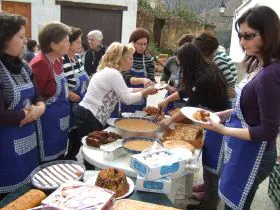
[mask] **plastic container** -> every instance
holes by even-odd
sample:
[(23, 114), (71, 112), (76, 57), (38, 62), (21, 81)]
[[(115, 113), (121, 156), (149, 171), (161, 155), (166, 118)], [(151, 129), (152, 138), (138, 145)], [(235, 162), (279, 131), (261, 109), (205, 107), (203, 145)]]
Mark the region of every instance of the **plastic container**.
[(112, 161), (119, 157), (123, 156), (127, 154), (125, 150), (123, 149), (122, 144), (123, 139), (119, 139), (114, 142), (105, 145), (101, 145), (100, 148), (102, 152), (103, 156), (104, 159), (107, 160)]

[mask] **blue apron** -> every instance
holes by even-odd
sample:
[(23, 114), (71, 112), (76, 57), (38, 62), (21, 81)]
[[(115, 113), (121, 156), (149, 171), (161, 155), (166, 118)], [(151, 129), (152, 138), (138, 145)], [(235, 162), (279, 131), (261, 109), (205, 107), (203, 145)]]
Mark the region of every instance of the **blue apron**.
[[(121, 112), (130, 112), (134, 113), (136, 111), (141, 111), (146, 107), (147, 101), (145, 97), (144, 96), (140, 102), (129, 105), (127, 105), (123, 103), (121, 103)], [(143, 54), (143, 69), (136, 69), (132, 67), (132, 68), (130, 71), (132, 76), (138, 78), (147, 78), (147, 73), (145, 65), (145, 61), (144, 57), (145, 57)], [(140, 84), (142, 85), (128, 85), (128, 87), (137, 88), (144, 88), (144, 85)]]
[[(39, 164), (39, 153), (37, 145), (36, 132), (36, 125), (35, 121), (25, 125), (21, 128), (17, 126), (7, 125), (0, 125), (0, 160), (1, 164), (0, 171), (0, 193), (5, 193), (10, 192), (14, 190), (29, 181), (29, 175)], [(0, 67), (0, 74), (3, 78), (2, 77), (3, 81), (10, 81), (12, 84), (12, 89), (14, 94), (14, 98), (11, 104), (8, 109), (11, 110), (21, 110), (30, 105), (31, 105), (35, 95), (35, 90), (32, 82), (29, 77), (29, 76), (24, 67), (22, 68), (21, 73), (26, 82), (26, 84), (19, 85), (12, 77), (10, 73), (6, 68), (0, 60), (1, 69)]]
[(70, 107), (70, 129), (72, 129), (76, 128), (76, 115), (75, 117), (76, 110), (80, 101), (82, 100), (85, 95), (87, 87), (89, 80), (89, 78), (87, 74), (84, 69), (84, 66), (79, 63), (80, 65), (79, 71), (77, 72), (75, 72), (75, 70), (71, 61), (70, 57), (68, 56), (76, 82), (76, 84), (73, 90), (77, 95), (79, 95), (81, 100), (78, 102), (71, 102), (69, 99)]
[[(267, 143), (266, 141), (258, 142), (260, 141), (249, 141), (238, 139), (239, 138), (224, 136), (225, 143), (225, 147), (224, 162), (223, 169), (219, 184), (219, 193), (221, 197), (230, 208), (239, 210), (243, 209), (245, 203), (248, 195), (252, 186), (254, 182), (264, 153), (266, 149)], [(247, 128), (248, 126), (245, 121), (242, 114), (240, 106), (240, 99), (241, 93), (244, 87), (249, 81), (245, 78), (236, 88), (236, 98), (235, 109), (230, 118), (229, 122), (227, 123), (228, 127), (243, 128)]]
[(220, 174), (223, 164), (223, 157), (224, 153), (223, 146), (223, 135), (220, 134), (216, 132), (210, 130), (206, 130), (206, 132), (203, 149), (202, 156), (202, 161), (203, 167), (204, 169), (217, 175)]
[(39, 139), (40, 157), (42, 162), (46, 161), (50, 161), (56, 159), (65, 153), (66, 149), (69, 131), (69, 127), (70, 109), (68, 98), (68, 88), (66, 79), (63, 73), (56, 75), (53, 64), (48, 58), (51, 68), (52, 72), (56, 82), (56, 93), (52, 97), (47, 100), (46, 105), (46, 109), (44, 115), (37, 122), (38, 129), (39, 135)]
[[(180, 99), (180, 100), (169, 102), (166, 108), (163, 110), (165, 114), (169, 114), (169, 111), (173, 109), (185, 107), (183, 106), (187, 106), (186, 100), (185, 102), (183, 99)], [(171, 95), (168, 91), (165, 96), (165, 98), (166, 98)]]

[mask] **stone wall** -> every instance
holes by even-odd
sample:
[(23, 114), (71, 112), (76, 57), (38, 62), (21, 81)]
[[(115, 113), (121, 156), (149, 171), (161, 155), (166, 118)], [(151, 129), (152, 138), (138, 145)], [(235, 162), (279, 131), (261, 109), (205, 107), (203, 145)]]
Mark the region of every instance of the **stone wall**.
[[(215, 26), (211, 25), (205, 25), (199, 22), (188, 22), (178, 17), (179, 18), (170, 18), (166, 19), (164, 26), (161, 33), (161, 37), (160, 48), (169, 49), (173, 51), (175, 51), (177, 47), (177, 42), (180, 37), (184, 34), (189, 33), (195, 35), (204, 30), (208, 30), (213, 31)], [(145, 11), (139, 10), (138, 9), (137, 16), (137, 27), (142, 27), (146, 29), (150, 32), (151, 41), (153, 41), (153, 35), (154, 17)]]
[(200, 32), (204, 30), (208, 30), (213, 31), (214, 27), (212, 26), (205, 25), (197, 21), (195, 22), (188, 22), (182, 19), (178, 18), (171, 18), (167, 19), (164, 26), (162, 30), (162, 35), (161, 42), (160, 46), (163, 48), (171, 49), (175, 51), (177, 47), (177, 43), (180, 37), (185, 34), (192, 34), (195, 36)]

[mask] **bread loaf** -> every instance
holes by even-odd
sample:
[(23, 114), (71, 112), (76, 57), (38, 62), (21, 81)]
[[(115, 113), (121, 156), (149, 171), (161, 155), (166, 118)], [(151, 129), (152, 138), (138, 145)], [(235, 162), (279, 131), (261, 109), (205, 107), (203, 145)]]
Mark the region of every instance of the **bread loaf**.
[(179, 147), (188, 149), (189, 150), (193, 153), (194, 153), (195, 149), (195, 147), (191, 144), (185, 141), (177, 140), (172, 140), (170, 141), (171, 140), (163, 142), (164, 147), (168, 149), (171, 149)]
[(45, 193), (39, 190), (33, 189), (31, 189), (26, 193), (4, 207), (0, 209), (1, 210), (24, 210), (35, 207), (40, 205), (42, 200), (46, 198), (46, 197)]

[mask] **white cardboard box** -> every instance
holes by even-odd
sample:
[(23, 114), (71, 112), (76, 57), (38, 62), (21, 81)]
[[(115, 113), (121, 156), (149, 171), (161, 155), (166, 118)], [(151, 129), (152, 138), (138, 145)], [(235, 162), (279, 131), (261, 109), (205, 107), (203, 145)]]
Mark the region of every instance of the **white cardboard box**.
[(72, 181), (63, 184), (56, 190), (45, 199), (42, 201), (42, 205), (47, 205), (53, 207), (58, 210), (86, 209), (91, 209), (93, 208), (97, 210), (104, 210), (109, 209), (112, 205), (115, 192), (107, 189), (101, 188), (89, 183), (83, 183), (79, 181)]
[(165, 177), (160, 179), (152, 180), (147, 180), (143, 177), (139, 175), (138, 174), (136, 182), (135, 189), (139, 191), (151, 192), (167, 194), (170, 193), (171, 188), (171, 184), (172, 180), (171, 177)]
[[(183, 173), (185, 171), (185, 167), (187, 162), (185, 157), (177, 154), (171, 150), (163, 149), (158, 149), (160, 150), (155, 150), (150, 152), (138, 154), (132, 156), (131, 159), (130, 167), (134, 169), (138, 174), (142, 176), (147, 180), (153, 180), (169, 176), (173, 176), (177, 174)], [(162, 152), (166, 154), (170, 157), (167, 161), (163, 161), (157, 162), (147, 161), (146, 157), (151, 157), (158, 154)]]

